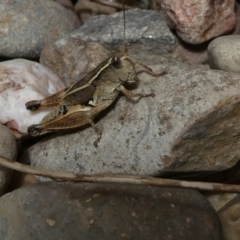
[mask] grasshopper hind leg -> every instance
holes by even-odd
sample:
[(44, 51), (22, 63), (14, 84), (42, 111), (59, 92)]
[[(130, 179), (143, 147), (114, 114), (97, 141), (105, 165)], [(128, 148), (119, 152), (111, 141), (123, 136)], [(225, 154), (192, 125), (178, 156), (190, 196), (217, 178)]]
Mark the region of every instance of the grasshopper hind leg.
[(39, 100), (32, 100), (34, 101), (30, 101), (25, 104), (27, 110), (34, 111), (38, 109), (39, 109), (39, 108), (41, 105), (41, 101)]
[(69, 88), (66, 88), (50, 96), (40, 100), (36, 100), (30, 101), (25, 104), (27, 110), (33, 111), (37, 110), (44, 109), (57, 106), (59, 105), (61, 100), (68, 89)]
[(29, 126), (27, 130), (30, 135), (33, 136), (38, 136), (40, 135), (43, 128), (42, 129), (42, 124), (36, 124)]
[(100, 140), (102, 136), (102, 131), (97, 127), (93, 121), (96, 115), (97, 115), (103, 110), (109, 106), (109, 102), (107, 102), (94, 107), (78, 105), (76, 106), (65, 106), (63, 105), (59, 106), (45, 116), (42, 120), (40, 124), (32, 125), (28, 127), (28, 133), (33, 136), (37, 136), (53, 132), (81, 127), (90, 124), (98, 135), (97, 139), (94, 142), (94, 146), (97, 147)]
[(97, 147), (98, 147), (98, 143), (100, 142), (102, 136), (102, 132), (90, 118), (88, 120), (89, 123), (95, 131), (96, 133), (97, 135), (98, 133), (98, 137), (94, 142), (94, 146)]

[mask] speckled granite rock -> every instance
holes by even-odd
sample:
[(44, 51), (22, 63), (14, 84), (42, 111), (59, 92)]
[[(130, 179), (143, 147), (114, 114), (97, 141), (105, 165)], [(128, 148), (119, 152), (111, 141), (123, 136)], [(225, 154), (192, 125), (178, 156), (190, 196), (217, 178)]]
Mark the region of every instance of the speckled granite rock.
[[(78, 132), (74, 131), (52, 135), (28, 149), (21, 159), (35, 166), (56, 170), (64, 170), (77, 173), (109, 172), (114, 173), (128, 173), (157, 176), (161, 170), (176, 171), (205, 171), (226, 169), (236, 164), (240, 157), (240, 141), (239, 137), (240, 127), (238, 123), (240, 119), (240, 99), (239, 95), (240, 81), (239, 74), (210, 70), (185, 68), (181, 66), (169, 66), (169, 73), (161, 77), (155, 78), (144, 74), (140, 75), (139, 87), (134, 91), (147, 93), (154, 92), (156, 96), (152, 98), (144, 98), (135, 104), (122, 97), (107, 111), (102, 114), (97, 125), (103, 132), (99, 147), (95, 148), (93, 144), (97, 137), (95, 131), (90, 127)], [(156, 73), (165, 67), (161, 65), (151, 67)]]
[(9, 57), (7, 58), (25, 57), (38, 58), (42, 49), (45, 44), (53, 41), (64, 36), (77, 28), (79, 25), (72, 13), (56, 2), (47, 0), (8, 0), (0, 2), (0, 20), (1, 24), (0, 31), (0, 56)]
[[(175, 37), (168, 27), (166, 22), (165, 22), (163, 14), (159, 13), (155, 11), (135, 9), (136, 10), (126, 11), (126, 43), (131, 46), (128, 50), (130, 54), (133, 54), (140, 51), (148, 51), (152, 54), (165, 54), (174, 50), (176, 46), (176, 41)], [(68, 37), (80, 39), (89, 42), (97, 42), (112, 50), (121, 48), (123, 36), (123, 16), (122, 11), (108, 16), (102, 15), (92, 18), (88, 21), (79, 29), (71, 33)]]
[(221, 226), (217, 215), (209, 203), (199, 192), (192, 190), (188, 190), (125, 185), (97, 184), (62, 184), (53, 182), (49, 183), (36, 184), (26, 187), (21, 188), (0, 198), (0, 239), (9, 240), (17, 239), (20, 240), (40, 240), (54, 240), (58, 239), (67, 240), (82, 240), (95, 239), (102, 240), (135, 239), (144, 240), (148, 239), (163, 240), (204, 240), (221, 240)]
[[(0, 124), (0, 156), (11, 160), (15, 160), (17, 156), (17, 146), (15, 138), (10, 129)], [(4, 194), (5, 191), (10, 181), (12, 174), (12, 170), (5, 168), (0, 166), (0, 195)]]

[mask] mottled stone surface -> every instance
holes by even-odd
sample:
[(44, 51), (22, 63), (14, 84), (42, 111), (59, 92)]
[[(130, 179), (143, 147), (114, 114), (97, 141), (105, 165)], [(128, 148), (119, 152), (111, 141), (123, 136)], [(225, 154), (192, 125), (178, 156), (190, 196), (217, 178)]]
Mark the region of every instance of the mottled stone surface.
[(98, 43), (87, 43), (79, 39), (73, 38), (62, 38), (54, 43), (47, 46), (42, 51), (40, 59), (40, 63), (52, 70), (56, 74), (62, 79), (66, 86), (68, 86), (74, 83), (79, 80), (91, 70), (97, 66), (102, 61), (108, 57), (109, 52), (105, 49)]
[[(29, 162), (33, 165), (49, 169), (64, 170), (79, 173), (106, 172), (117, 173), (128, 173), (148, 175), (158, 175), (160, 170), (193, 171), (219, 170), (228, 168), (236, 164), (240, 157), (240, 138), (239, 140), (240, 127), (238, 123), (240, 119), (240, 101), (239, 97), (240, 79), (239, 74), (229, 73), (220, 71), (189, 68), (185, 68), (181, 66), (169, 66), (169, 73), (161, 77), (154, 78), (145, 74), (140, 75), (139, 87), (133, 91), (147, 93), (154, 92), (156, 96), (142, 99), (135, 104), (122, 97), (106, 111), (101, 115), (97, 125), (103, 132), (99, 147), (95, 148), (93, 144), (97, 137), (96, 133), (91, 127), (78, 131), (74, 131), (56, 134), (48, 137), (32, 147), (22, 156), (22, 160)], [(165, 66), (151, 66), (155, 72), (160, 72)]]
[(226, 71), (240, 73), (240, 35), (232, 35), (230, 36), (225, 36), (219, 37), (215, 39), (209, 44), (208, 49), (208, 55), (210, 67), (214, 69), (218, 69)]
[[(176, 46), (176, 42), (175, 37), (167, 25), (162, 14), (154, 11), (146, 10), (135, 9), (135, 10), (126, 11), (126, 41), (128, 45), (131, 45), (128, 50), (130, 54), (133, 54), (140, 51), (148, 51), (153, 54), (166, 54), (174, 50)], [(123, 31), (124, 27), (123, 22), (123, 16), (122, 12), (107, 16), (103, 15), (98, 16), (92, 18), (88, 21), (80, 28), (69, 35), (69, 37), (77, 38), (83, 40), (87, 42), (97, 42), (102, 44), (111, 50), (115, 49), (119, 49), (122, 47)]]
[(229, 32), (234, 29), (235, 23), (234, 0), (218, 0), (214, 1), (204, 0), (162, 0), (160, 4), (162, 9), (166, 15), (166, 19), (170, 27), (175, 30), (180, 38), (184, 41), (193, 44), (197, 44), (202, 43), (210, 39), (223, 34)]
[(0, 123), (5, 124), (10, 128), (16, 130), (20, 133), (27, 133), (27, 127), (30, 125), (40, 121), (42, 118), (49, 110), (33, 112), (26, 110), (25, 103), (28, 101), (41, 99), (60, 90), (64, 88), (64, 84), (62, 82), (52, 71), (36, 62), (26, 60), (22, 59), (17, 59), (13, 60), (7, 61), (0, 63)]
[(208, 63), (208, 58), (207, 51), (208, 43), (198, 44), (200, 45), (194, 45), (185, 43), (179, 39), (178, 38), (178, 42), (176, 50), (169, 55), (169, 57), (175, 58), (182, 61), (187, 62), (191, 64), (201, 64)]
[(219, 217), (222, 225), (224, 240), (239, 240), (240, 238), (240, 195), (238, 195), (221, 209), (218, 212)]
[[(17, 146), (15, 138), (10, 129), (0, 124), (0, 156), (11, 160), (15, 160), (17, 156)], [(12, 175), (12, 170), (5, 168), (0, 166), (0, 195), (4, 194), (5, 191), (8, 185)]]
[(75, 10), (79, 16), (83, 23), (85, 22), (89, 19), (94, 16), (99, 15), (105, 14), (106, 15), (111, 14), (117, 11), (117, 9), (113, 7), (102, 4), (101, 3), (88, 0), (78, 0), (75, 6), (74, 5)]
[(38, 58), (43, 47), (46, 44), (64, 36), (79, 27), (79, 24), (73, 14), (57, 2), (46, 0), (7, 0), (5, 1), (1, 1), (0, 6), (0, 20), (1, 24), (0, 29), (0, 56), (8, 57), (10, 58), (23, 57)]
[(199, 192), (192, 190), (188, 190), (125, 185), (97, 184), (71, 184), (49, 183), (36, 184), (26, 187), (17, 190), (4, 196), (0, 200), (0, 239), (9, 240), (17, 239), (22, 240), (30, 239), (33, 240), (43, 239), (48, 240), (78, 240), (99, 239), (97, 240), (130, 239), (146, 240), (147, 239), (166, 240), (170, 239), (175, 240), (221, 240), (221, 228), (219, 220), (215, 212), (209, 203)]
[(73, 2), (70, 0), (53, 0), (65, 7), (73, 18), (75, 26), (77, 27), (75, 28), (79, 28), (82, 24), (82, 23), (79, 18), (74, 8)]
[(236, 17), (235, 15), (236, 21), (235, 28), (233, 32), (233, 34), (240, 34), (240, 6), (236, 0), (235, 5), (235, 13)]

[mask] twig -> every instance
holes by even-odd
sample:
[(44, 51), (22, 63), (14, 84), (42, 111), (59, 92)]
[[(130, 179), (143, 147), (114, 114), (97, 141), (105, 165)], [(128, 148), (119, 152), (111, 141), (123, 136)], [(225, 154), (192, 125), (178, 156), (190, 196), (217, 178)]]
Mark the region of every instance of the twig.
[(171, 187), (182, 188), (195, 189), (205, 191), (210, 191), (233, 192), (240, 193), (240, 186), (227, 184), (214, 183), (198, 182), (177, 180), (163, 179), (154, 177), (142, 176), (129, 175), (109, 174), (91, 174), (87, 175), (83, 174), (76, 174), (68, 172), (63, 172), (48, 170), (30, 166), (17, 162), (0, 157), (0, 165), (15, 170), (26, 173), (40, 176), (47, 177), (58, 180), (70, 181), (75, 182), (81, 182), (104, 183), (124, 183), (131, 184), (144, 185), (164, 187)]
[[(106, 1), (102, 0), (91, 0), (91, 1), (104, 5), (117, 8), (117, 9), (121, 9), (122, 10), (123, 8), (121, 3), (113, 2)], [(125, 9), (128, 10), (134, 9), (135, 8), (127, 5), (125, 5)]]

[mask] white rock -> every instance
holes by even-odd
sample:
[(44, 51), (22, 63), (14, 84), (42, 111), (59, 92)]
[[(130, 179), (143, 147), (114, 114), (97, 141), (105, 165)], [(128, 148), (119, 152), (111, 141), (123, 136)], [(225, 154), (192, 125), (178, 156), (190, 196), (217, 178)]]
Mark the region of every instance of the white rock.
[(16, 59), (14, 60), (6, 61), (0, 63), (0, 123), (5, 124), (12, 129), (14, 129), (21, 133), (27, 133), (27, 128), (29, 125), (39, 123), (42, 118), (49, 111), (47, 110), (43, 111), (31, 112), (25, 109), (25, 103), (32, 100), (38, 100), (50, 95), (64, 88), (64, 85), (58, 76), (53, 73), (52, 71), (38, 63), (22, 59)]
[(208, 55), (210, 67), (214, 69), (218, 69), (226, 71), (239, 73), (240, 71), (240, 35), (231, 35), (229, 36), (225, 36), (219, 37), (213, 40), (208, 47)]

